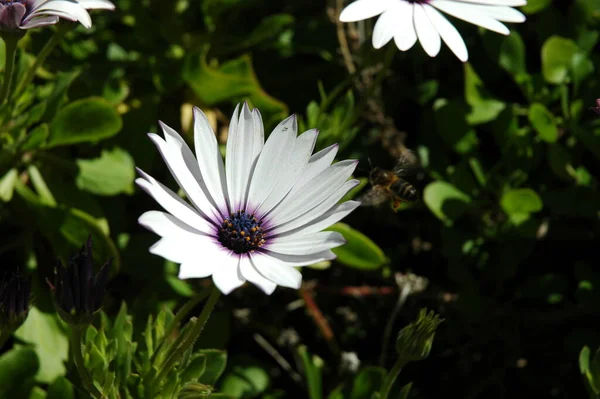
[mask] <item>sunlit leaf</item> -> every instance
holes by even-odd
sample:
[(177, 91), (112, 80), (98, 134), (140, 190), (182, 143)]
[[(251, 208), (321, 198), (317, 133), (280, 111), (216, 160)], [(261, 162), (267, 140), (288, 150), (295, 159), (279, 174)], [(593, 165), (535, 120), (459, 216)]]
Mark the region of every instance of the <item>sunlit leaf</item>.
[(111, 196), (123, 193), (132, 194), (134, 189), (133, 182), (135, 178), (134, 162), (130, 155), (125, 151), (118, 147), (111, 150), (103, 150), (100, 157), (95, 159), (80, 159), (76, 161), (79, 168), (79, 173), (76, 179), (77, 186), (82, 190), (98, 195)]
[(331, 250), (337, 255), (336, 260), (346, 266), (363, 270), (372, 270), (377, 269), (387, 262), (387, 258), (381, 249), (371, 240), (366, 236), (360, 232), (343, 223), (337, 223), (327, 229), (327, 230), (339, 232), (347, 241), (347, 243)]

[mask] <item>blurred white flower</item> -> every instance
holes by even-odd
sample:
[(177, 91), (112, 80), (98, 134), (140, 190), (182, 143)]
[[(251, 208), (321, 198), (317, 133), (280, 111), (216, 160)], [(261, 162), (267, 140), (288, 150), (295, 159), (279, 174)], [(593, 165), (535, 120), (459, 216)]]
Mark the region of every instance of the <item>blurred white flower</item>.
[(517, 23), (525, 21), (525, 16), (520, 12), (510, 7), (526, 5), (526, 0), (357, 0), (345, 7), (340, 16), (341, 22), (350, 22), (364, 20), (381, 14), (375, 25), (372, 40), (373, 46), (378, 49), (384, 46), (393, 38), (397, 47), (402, 51), (406, 51), (413, 47), (418, 39), (422, 47), (429, 56), (434, 57), (439, 53), (442, 40), (461, 61), (466, 62), (468, 58), (468, 52), (465, 43), (458, 31), (446, 18), (441, 12), (445, 13), (462, 20), (505, 35), (509, 35), (509, 29), (499, 21)]
[(297, 122), (294, 115), (279, 123), (265, 143), (262, 119), (257, 109), (251, 110), (245, 105), (235, 109), (229, 128), (224, 166), (215, 135), (204, 113), (199, 108), (194, 108), (194, 135), (196, 158), (177, 131), (161, 123), (165, 139), (155, 134), (149, 134), (178, 184), (186, 194), (191, 206), (172, 191), (141, 170), (136, 183), (156, 200), (167, 212), (149, 211), (139, 217), (139, 223), (162, 237), (149, 251), (181, 265), (178, 278), (199, 278), (211, 276), (216, 286), (226, 295), (248, 280), (270, 295), (278, 285), (299, 289), (302, 276), (295, 268), (335, 258), (332, 248), (346, 243), (340, 234), (323, 230), (344, 217), (360, 204), (356, 201), (337, 202), (359, 181), (349, 179), (358, 161), (347, 160), (332, 164), (337, 151), (337, 144), (311, 155), (317, 138), (317, 130), (310, 130), (297, 137)]
[(6, 31), (8, 32), (34, 28), (55, 24), (62, 18), (72, 21), (78, 21), (85, 27), (89, 29), (92, 25), (91, 18), (87, 10), (94, 9), (105, 9), (112, 10), (115, 8), (114, 4), (107, 0), (0, 0), (0, 31)]

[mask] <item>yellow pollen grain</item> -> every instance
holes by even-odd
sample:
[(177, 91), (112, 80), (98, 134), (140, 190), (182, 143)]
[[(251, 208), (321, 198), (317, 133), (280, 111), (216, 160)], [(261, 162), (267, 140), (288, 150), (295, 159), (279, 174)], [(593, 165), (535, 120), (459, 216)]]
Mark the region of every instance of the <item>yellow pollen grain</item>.
[(241, 236), (245, 236), (246, 232), (245, 234), (245, 231), (241, 231), (240, 234)]

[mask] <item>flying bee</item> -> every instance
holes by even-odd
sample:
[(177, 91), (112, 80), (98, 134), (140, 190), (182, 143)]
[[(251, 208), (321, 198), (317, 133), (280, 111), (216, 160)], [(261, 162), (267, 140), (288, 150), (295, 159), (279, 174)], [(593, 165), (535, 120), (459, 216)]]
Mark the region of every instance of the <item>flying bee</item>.
[(393, 170), (387, 170), (375, 167), (371, 171), (369, 176), (370, 182), (372, 187), (359, 199), (363, 206), (376, 206), (388, 200), (392, 200), (392, 205), (394, 210), (398, 209), (399, 205), (403, 202), (413, 203), (418, 201), (420, 197), (417, 189), (410, 183), (402, 178), (418, 168), (416, 155), (411, 150), (406, 150), (399, 160)]

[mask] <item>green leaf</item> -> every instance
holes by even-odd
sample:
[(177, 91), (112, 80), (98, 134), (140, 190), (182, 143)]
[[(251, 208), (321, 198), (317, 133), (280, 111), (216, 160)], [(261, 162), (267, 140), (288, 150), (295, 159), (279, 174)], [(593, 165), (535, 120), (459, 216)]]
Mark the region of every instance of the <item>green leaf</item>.
[(566, 81), (570, 67), (574, 61), (574, 57), (581, 51), (577, 45), (571, 40), (557, 36), (552, 36), (544, 43), (541, 50), (542, 66), (543, 76), (547, 82), (555, 84), (560, 84)]
[(48, 389), (47, 395), (46, 399), (73, 399), (75, 398), (74, 394), (74, 390), (72, 384), (65, 378), (59, 377), (52, 383)]
[[(551, 4), (552, 0), (528, 0), (526, 5), (523, 6), (519, 8), (519, 10), (526, 14), (534, 14), (539, 12), (545, 9), (549, 5)], [(515, 32), (511, 32), (511, 36), (513, 33)]]
[(472, 125), (485, 123), (495, 119), (498, 115), (506, 106), (504, 102), (494, 99), (490, 93), (486, 90), (483, 82), (469, 63), (465, 63), (464, 74), (465, 72), (465, 97), (467, 102), (472, 108), (471, 113), (467, 117), (467, 121)]
[(202, 52), (189, 54), (186, 59), (183, 73), (183, 77), (191, 87), (202, 102), (210, 106), (226, 101), (238, 101), (243, 98), (248, 98), (253, 105), (261, 110), (267, 124), (284, 119), (287, 115), (288, 110), (285, 104), (269, 95), (262, 89), (253, 69), (251, 59), (247, 54), (228, 61), (217, 67), (207, 64), (206, 57), (206, 49)]
[(58, 377), (64, 376), (66, 372), (66, 368), (64, 363), (68, 358), (68, 339), (57, 318), (56, 314), (46, 314), (39, 311), (36, 307), (32, 307), (24, 324), (15, 332), (15, 336), (22, 341), (33, 345), (35, 351), (40, 362), (40, 368), (35, 380), (44, 383), (49, 383), (53, 381)]
[(72, 72), (59, 72), (52, 92), (45, 102), (45, 109), (41, 120), (48, 122), (54, 117), (68, 89), (75, 79), (80, 75), (80, 71), (76, 71)]
[(450, 223), (458, 218), (469, 208), (471, 201), (471, 197), (459, 190), (451, 184), (443, 181), (437, 181), (431, 183), (426, 186), (423, 192), (423, 201), (435, 216), (441, 220)]
[(270, 382), (270, 378), (267, 371), (250, 358), (246, 356), (240, 356), (237, 361), (235, 358), (231, 360), (232, 365), (230, 371), (223, 376), (220, 386), (220, 391), (227, 395), (242, 399), (251, 398), (255, 398), (266, 390)]
[(366, 367), (360, 371), (354, 380), (350, 399), (360, 399), (369, 398), (372, 393), (379, 391), (387, 374), (386, 370), (380, 367), (376, 367), (370, 366), (371, 367)]
[(526, 64), (525, 45), (521, 37), (517, 31), (511, 31), (510, 36), (501, 36), (502, 40), (499, 56), (499, 65), (514, 76), (526, 73)]
[(18, 392), (22, 393), (21, 386), (27, 384), (32, 386), (31, 382), (38, 371), (39, 367), (39, 363), (38, 358), (35, 352), (32, 348), (24, 347), (18, 347), (10, 350), (0, 356), (0, 398), (19, 398), (24, 396), (16, 396)]
[(121, 194), (121, 193), (132, 194), (134, 190), (135, 168), (134, 162), (129, 153), (117, 147), (111, 150), (103, 150), (100, 157), (91, 160), (79, 159), (76, 161), (79, 168), (79, 172), (76, 179), (76, 184), (79, 189), (98, 195), (109, 196)]
[(539, 103), (533, 103), (529, 109), (528, 116), (529, 120), (533, 127), (537, 132), (540, 139), (549, 143), (554, 143), (558, 139), (559, 133), (558, 128), (556, 125), (553, 114), (543, 105)]
[(459, 154), (465, 154), (475, 150), (479, 144), (475, 130), (468, 124), (466, 118), (468, 113), (468, 109), (464, 103), (456, 101), (443, 102), (439, 101), (434, 105), (436, 126), (440, 137), (447, 145)]
[(39, 125), (28, 133), (26, 138), (24, 142), (21, 146), (21, 150), (25, 151), (30, 150), (35, 150), (44, 147), (46, 144), (47, 139), (49, 135), (49, 128), (47, 124), (44, 123)]
[(346, 224), (341, 223), (337, 223), (325, 230), (335, 231), (343, 235), (347, 243), (331, 250), (337, 255), (337, 261), (346, 266), (363, 270), (374, 270), (379, 268), (387, 262), (387, 258), (381, 249), (371, 240), (365, 235)]
[(300, 345), (297, 349), (304, 367), (304, 372), (307, 381), (309, 394), (309, 399), (323, 399), (322, 386), (322, 372), (323, 362), (318, 357), (309, 355), (306, 346)]
[(204, 372), (199, 379), (198, 382), (202, 384), (209, 385), (214, 385), (225, 369), (227, 361), (227, 353), (224, 351), (212, 349), (204, 349), (197, 352), (206, 356), (206, 367)]
[(512, 222), (518, 225), (528, 219), (530, 214), (542, 210), (543, 206), (543, 202), (536, 192), (528, 188), (521, 189), (514, 189), (505, 192), (500, 200), (500, 204), (502, 208), (510, 218)]
[(4, 202), (9, 202), (12, 198), (16, 181), (18, 177), (18, 173), (17, 169), (12, 168), (0, 179), (0, 200)]
[(112, 105), (102, 98), (87, 98), (75, 101), (60, 109), (50, 125), (50, 133), (47, 146), (52, 147), (80, 143), (89, 141), (93, 142), (105, 139), (113, 136), (121, 130), (122, 126), (122, 121), (120, 116)]

